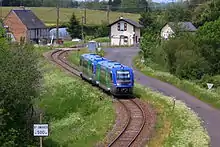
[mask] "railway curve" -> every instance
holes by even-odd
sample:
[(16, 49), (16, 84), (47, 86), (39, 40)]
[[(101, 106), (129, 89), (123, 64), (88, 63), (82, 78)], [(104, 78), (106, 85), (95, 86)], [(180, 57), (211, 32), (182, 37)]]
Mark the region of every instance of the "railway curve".
[[(120, 130), (117, 130), (117, 136), (112, 139), (108, 140), (108, 143), (106, 143), (108, 147), (112, 147), (119, 146), (124, 147), (144, 145), (146, 142), (150, 137), (154, 129), (154, 127), (156, 123), (156, 114), (151, 107), (147, 105), (142, 103), (139, 99), (120, 99), (120, 100), (116, 98), (117, 102), (118, 102), (123, 106), (126, 111), (128, 117), (126, 121), (124, 126), (122, 127), (117, 126), (120, 124), (116, 124), (116, 127), (117, 128), (121, 128)], [(69, 53), (68, 52), (72, 51), (76, 51), (79, 49), (75, 49), (67, 50), (58, 49), (51, 52), (45, 54), (44, 56), (55, 63), (59, 66), (75, 76), (80, 77), (79, 71), (78, 67), (71, 64), (66, 60), (65, 59), (65, 55)]]

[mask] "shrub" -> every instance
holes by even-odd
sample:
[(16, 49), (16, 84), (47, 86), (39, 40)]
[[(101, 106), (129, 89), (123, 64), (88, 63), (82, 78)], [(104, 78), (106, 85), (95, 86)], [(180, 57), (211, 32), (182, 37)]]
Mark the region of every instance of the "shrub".
[[(8, 137), (11, 137), (11, 143), (15, 143), (11, 146), (25, 146), (29, 144), (33, 144), (34, 139), (31, 133), (32, 129), (32, 125), (34, 120), (32, 115), (33, 111), (33, 102), (39, 95), (39, 90), (40, 84), (41, 74), (38, 67), (38, 59), (34, 51), (34, 47), (30, 45), (19, 45), (15, 44), (15, 45), (6, 46), (1, 46), (0, 49), (0, 95), (1, 99), (0, 102), (1, 114), (1, 118), (0, 122), (2, 123), (0, 132), (2, 136), (0, 140), (1, 144), (5, 144), (9, 145), (8, 142)], [(13, 132), (10, 136), (8, 132)], [(1, 42), (2, 45), (4, 44)]]

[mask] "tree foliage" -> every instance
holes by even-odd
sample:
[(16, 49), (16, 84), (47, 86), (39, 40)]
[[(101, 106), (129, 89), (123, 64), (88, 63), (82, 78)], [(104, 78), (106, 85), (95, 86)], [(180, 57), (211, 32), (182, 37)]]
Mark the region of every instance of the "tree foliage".
[[(166, 65), (167, 70), (171, 73), (181, 78), (190, 79), (202, 79), (207, 75), (215, 75), (220, 74), (220, 17), (220, 0), (214, 1), (204, 2), (204, 5), (200, 5), (195, 8), (187, 7), (194, 4), (182, 5), (173, 5), (168, 8), (165, 12), (160, 13), (150, 12), (141, 14), (140, 22), (147, 30), (143, 36), (141, 43), (141, 48), (143, 53), (146, 60), (150, 60), (162, 66)], [(169, 22), (174, 22), (174, 24), (178, 24), (178, 22), (183, 22), (185, 21), (193, 21), (198, 26), (200, 26), (195, 34), (191, 33), (182, 32), (179, 27), (175, 27), (175, 37), (161, 42), (160, 38), (160, 31), (157, 30), (163, 26), (154, 28), (162, 22), (168, 23)], [(164, 63), (160, 62), (164, 60)]]
[(81, 31), (80, 23), (77, 19), (73, 11), (72, 17), (71, 17), (67, 27), (67, 30), (72, 38), (82, 38)]
[(205, 23), (203, 26), (198, 29), (197, 36), (197, 40), (200, 46), (200, 51), (204, 58), (209, 61), (212, 71), (213, 74), (220, 73), (220, 63), (219, 58), (220, 60), (220, 19), (218, 19), (218, 20), (210, 22)]
[(37, 65), (38, 65), (38, 60), (34, 53), (33, 47), (29, 45), (9, 45), (4, 38), (0, 38), (0, 44), (1, 42), (0, 51), (0, 88), (0, 111), (1, 115), (0, 120), (1, 124), (0, 129), (0, 146), (25, 146), (33, 144), (34, 139), (31, 132), (32, 130), (33, 116), (32, 118), (33, 106), (33, 100), (39, 96), (39, 88), (40, 84), (39, 82), (41, 75)]
[(198, 45), (196, 43), (184, 36), (184, 37), (175, 38), (168, 41), (164, 43), (163, 48), (165, 52), (165, 60), (168, 68), (171, 73), (176, 75), (181, 78), (190, 79), (199, 79), (204, 75), (209, 72), (209, 65), (207, 61), (201, 55), (198, 51), (199, 49)]
[(201, 26), (205, 24), (205, 22), (208, 22), (217, 20), (220, 16), (220, 0), (217, 0), (213, 1), (209, 1), (205, 3), (204, 4), (197, 7), (195, 9), (192, 13), (192, 20), (197, 27)]
[(176, 5), (169, 7), (168, 8), (165, 12), (163, 16), (164, 16), (164, 20), (167, 22), (176, 22), (183, 21), (187, 21), (191, 20), (191, 14), (189, 10), (190, 9), (188, 9), (185, 7), (181, 5), (177, 5), (176, 3)]

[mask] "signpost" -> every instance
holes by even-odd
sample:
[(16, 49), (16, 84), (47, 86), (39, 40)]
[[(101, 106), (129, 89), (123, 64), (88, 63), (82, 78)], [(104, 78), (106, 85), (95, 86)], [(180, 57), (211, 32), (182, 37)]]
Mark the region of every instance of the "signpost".
[(207, 83), (208, 89), (209, 91), (213, 86), (215, 84), (209, 83)]
[(34, 124), (34, 136), (39, 137), (47, 137), (49, 135), (48, 130), (48, 124)]
[(40, 137), (40, 147), (43, 147), (43, 138), (41, 137), (45, 137), (49, 136), (49, 125), (47, 124), (42, 124), (42, 114), (40, 114), (40, 123), (38, 124), (34, 124), (33, 129), (34, 129), (33, 134), (35, 137)]

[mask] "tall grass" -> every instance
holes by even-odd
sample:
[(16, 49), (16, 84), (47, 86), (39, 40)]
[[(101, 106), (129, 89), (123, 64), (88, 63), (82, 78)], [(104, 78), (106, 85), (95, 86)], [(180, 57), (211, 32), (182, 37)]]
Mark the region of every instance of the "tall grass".
[(164, 96), (162, 94), (155, 92), (138, 84), (136, 84), (135, 89), (135, 94), (138, 95), (142, 99), (150, 103), (157, 111), (157, 118), (156, 133), (154, 137), (149, 141), (148, 147), (170, 147), (174, 146), (179, 147), (208, 147), (210, 142), (210, 138), (207, 134), (207, 131), (202, 127), (200, 118), (182, 102), (177, 99), (174, 104), (174, 99), (170, 97)]
[(111, 100), (108, 96), (102, 93), (95, 88), (88, 84), (78, 79), (71, 77), (66, 74), (61, 70), (55, 67), (55, 65), (49, 64), (47, 60), (41, 59), (42, 71), (44, 71), (43, 90), (40, 98), (36, 103), (37, 106), (45, 112), (45, 114), (43, 122), (48, 122), (50, 127), (50, 137), (45, 138), (44, 145), (46, 147), (53, 146), (78, 146), (82, 147), (93, 146), (99, 141), (104, 139), (107, 131), (111, 128), (115, 118)]
[(190, 94), (207, 103), (211, 105), (216, 108), (220, 109), (220, 98), (219, 93), (216, 92), (218, 91), (211, 91), (201, 87), (195, 83), (191, 81), (183, 80), (181, 80), (175, 76), (170, 74), (170, 73), (152, 69), (150, 65), (148, 66), (145, 65), (140, 62), (140, 58), (138, 56), (134, 59), (135, 65), (140, 71), (149, 76), (151, 76), (157, 78), (161, 80), (172, 84)]

